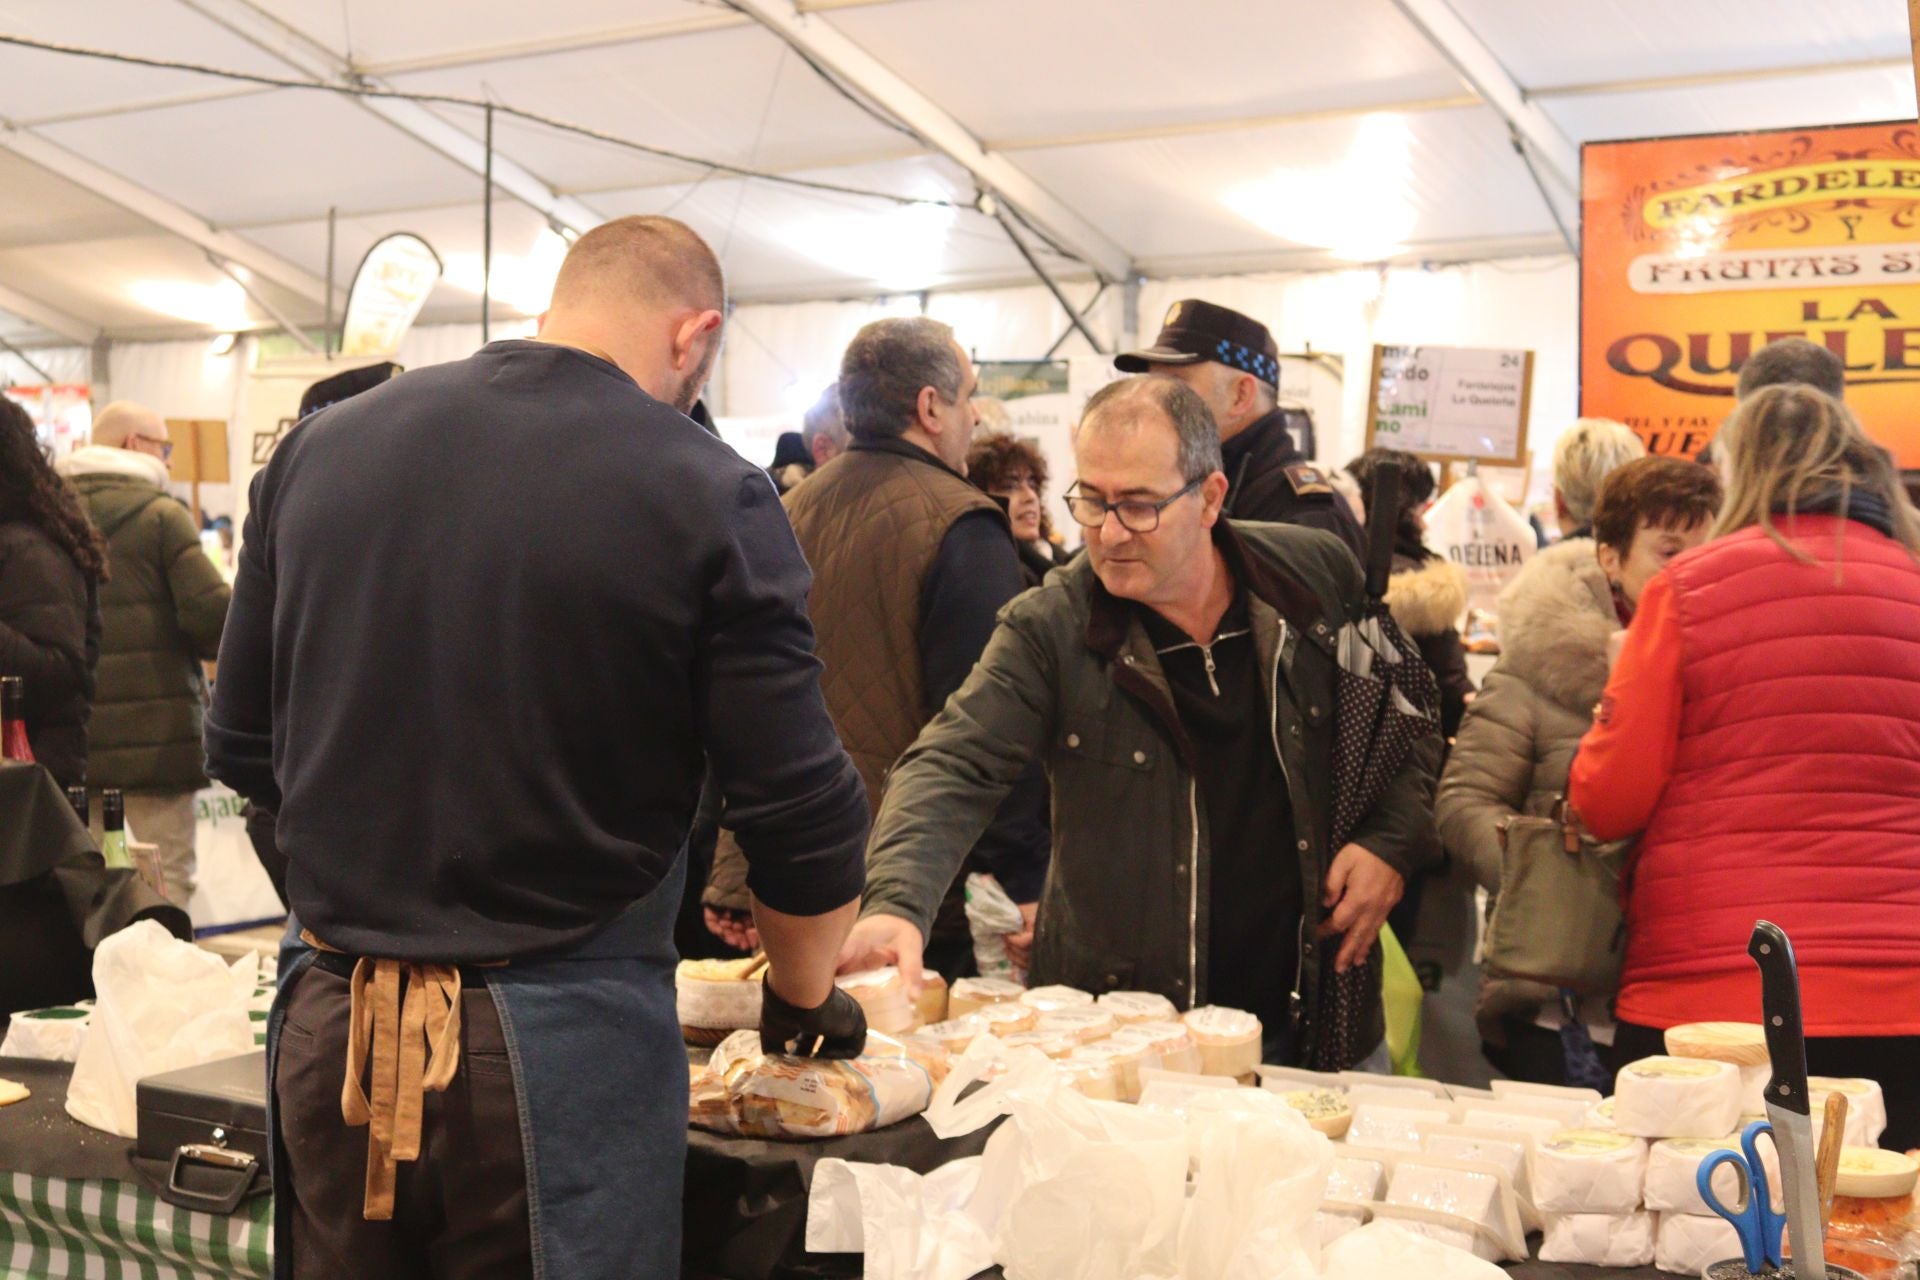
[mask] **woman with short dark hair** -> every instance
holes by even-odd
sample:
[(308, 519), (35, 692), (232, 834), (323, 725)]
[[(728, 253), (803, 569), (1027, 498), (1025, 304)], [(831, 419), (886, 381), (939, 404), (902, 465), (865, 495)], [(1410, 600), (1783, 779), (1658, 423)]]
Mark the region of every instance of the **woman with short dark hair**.
[(1648, 583), (1572, 772), (1570, 800), (1598, 838), (1638, 837), (1628, 875), (1624, 966), (1617, 1005), (1621, 1060), (1660, 1053), (1665, 1030), (1695, 1021), (1754, 1021), (1761, 1010), (1758, 974), (1746, 951), (1756, 919), (1773, 920), (1791, 937), (1798, 963), (1808, 1062), (1815, 1075), (1871, 1077), (1883, 1084), (1890, 1126), (1883, 1141), (1898, 1150), (1920, 1144), (1920, 771), (1920, 524), (1890, 460), (1840, 402), (1807, 385), (1773, 385), (1740, 402), (1712, 446), (1728, 487), (1713, 543), (1677, 558)]
[[(1720, 484), (1711, 470), (1689, 461), (1644, 457), (1617, 468), (1604, 481), (1594, 511), (1596, 537), (1565, 540), (1536, 554), (1500, 595), (1497, 621), (1502, 655), (1468, 709), (1437, 792), (1436, 817), (1443, 843), (1493, 896), (1500, 894), (1510, 836), (1519, 856), (1521, 819), (1560, 821), (1572, 759), (1606, 681), (1609, 640), (1630, 617), (1652, 572), (1679, 550), (1704, 542), (1720, 500)], [(1571, 1020), (1599, 1042), (1609, 1039), (1611, 1024), (1605, 992), (1567, 1000), (1555, 987), (1490, 970), (1484, 974), (1476, 1014), (1486, 1057), (1511, 1078), (1549, 1084), (1568, 1084), (1564, 1031)], [(1607, 847), (1582, 852), (1611, 859), (1620, 849)]]
[(104, 544), (73, 493), (55, 474), (39, 444), (32, 419), (17, 402), (0, 395), (0, 675), (24, 679), (28, 735), (34, 755), (63, 786), (81, 785), (86, 777), (87, 729), (101, 634), (96, 588), (106, 575)]

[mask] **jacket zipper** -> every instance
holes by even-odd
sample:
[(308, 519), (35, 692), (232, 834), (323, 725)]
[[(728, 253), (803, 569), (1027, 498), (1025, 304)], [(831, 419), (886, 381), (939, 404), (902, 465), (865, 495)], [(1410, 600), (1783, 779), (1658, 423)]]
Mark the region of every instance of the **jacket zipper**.
[[(1291, 783), (1278, 733), (1278, 686), (1281, 660), (1287, 638), (1287, 621), (1281, 618), (1270, 689), (1270, 728), (1273, 745), (1290, 797)], [(1307, 886), (1303, 874), (1301, 918), (1297, 933), (1296, 979), (1289, 1003), (1290, 1012), (1297, 1024), (1303, 1012), (1302, 990), (1304, 979), (1307, 911), (1314, 887)], [(1296, 817), (1296, 840), (1298, 828)]]
[(1204, 668), (1212, 694), (1217, 698), (1222, 694), (1216, 678), (1216, 665), (1213, 655), (1213, 646), (1224, 640), (1249, 635), (1252, 628), (1244, 628), (1236, 631), (1217, 633), (1211, 642), (1205, 643), (1190, 641), (1156, 649), (1156, 654), (1163, 657), (1174, 652), (1191, 648), (1199, 650), (1203, 657)]
[(1199, 993), (1197, 987), (1197, 922), (1200, 843), (1198, 820), (1198, 804), (1197, 777), (1189, 776), (1191, 845), (1190, 858), (1189, 964), (1189, 1009), (1198, 1008)]

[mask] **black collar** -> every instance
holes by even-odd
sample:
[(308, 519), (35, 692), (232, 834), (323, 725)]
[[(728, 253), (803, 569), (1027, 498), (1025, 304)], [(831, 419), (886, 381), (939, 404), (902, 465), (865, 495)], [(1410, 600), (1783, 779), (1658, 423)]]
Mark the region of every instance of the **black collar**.
[(1305, 461), (1287, 427), (1285, 410), (1277, 407), (1222, 444), (1226, 472), (1232, 479), (1238, 470), (1257, 460), (1263, 468), (1291, 465)]
[[(1213, 542), (1222, 554), (1237, 593), (1242, 591), (1274, 608), (1293, 628), (1312, 635), (1324, 619), (1315, 593), (1286, 568), (1251, 553), (1231, 521), (1223, 518), (1214, 525)], [(1089, 565), (1092, 582), (1092, 597), (1085, 641), (1090, 650), (1110, 661), (1119, 655), (1127, 634), (1133, 602), (1111, 596)]]
[(933, 466), (965, 482), (965, 477), (928, 450), (901, 437), (859, 437), (850, 442), (848, 451), (892, 454)]

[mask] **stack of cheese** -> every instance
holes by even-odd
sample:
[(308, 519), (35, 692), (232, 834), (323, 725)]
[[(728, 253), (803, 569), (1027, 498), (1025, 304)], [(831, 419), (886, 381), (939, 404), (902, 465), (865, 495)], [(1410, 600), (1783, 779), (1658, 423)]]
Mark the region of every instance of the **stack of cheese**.
[(839, 976), (835, 983), (860, 1003), (870, 1030), (892, 1035), (910, 1032), (920, 1025), (915, 1003), (908, 993), (906, 981), (897, 968), (887, 967)]
[(691, 1045), (716, 1046), (737, 1030), (757, 1030), (761, 1022), (761, 982), (768, 963), (763, 955), (737, 960), (681, 960), (676, 971), (676, 993), (677, 1013), (685, 1041)]

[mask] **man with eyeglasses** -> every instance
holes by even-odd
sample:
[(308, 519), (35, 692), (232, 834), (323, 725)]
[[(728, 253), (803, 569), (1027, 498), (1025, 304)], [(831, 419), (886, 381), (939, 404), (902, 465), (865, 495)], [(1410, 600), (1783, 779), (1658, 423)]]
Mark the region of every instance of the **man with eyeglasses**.
[(1235, 310), (1198, 299), (1185, 299), (1172, 303), (1153, 346), (1116, 356), (1115, 367), (1124, 372), (1161, 374), (1182, 381), (1205, 402), (1218, 428), (1229, 489), (1225, 509), (1228, 518), (1297, 524), (1334, 533), (1364, 562), (1366, 535), (1350, 507), (1333, 489), (1327, 474), (1303, 454), (1289, 429), (1288, 412), (1278, 405), (1279, 359), (1277, 346), (1267, 326)]
[(102, 635), (90, 736), (88, 786), (123, 790), (127, 825), (136, 838), (156, 845), (167, 898), (185, 909), (197, 881), (195, 793), (208, 785), (200, 737), (208, 687), (201, 662), (216, 658), (232, 590), (203, 549), (190, 512), (167, 492), (172, 445), (166, 423), (153, 408), (121, 400), (108, 405), (94, 418), (88, 446), (75, 450), (57, 466), (86, 500), (93, 520), (107, 540), (109, 577), (100, 590)]
[[(973, 668), (994, 629), (996, 613), (1026, 587), (1006, 514), (990, 496), (965, 480), (966, 461), (977, 426), (975, 371), (947, 325), (921, 317), (883, 319), (863, 327), (844, 352), (838, 385), (839, 408), (852, 443), (784, 498), (794, 531), (814, 575), (808, 602), (823, 665), (822, 690), (840, 738), (864, 779), (870, 803), (877, 807), (897, 759)], [(962, 852), (967, 870), (992, 874), (1021, 909), (1028, 927), (1007, 936), (1016, 951), (1028, 943), (1049, 849), (1045, 778), (1036, 766), (1015, 785), (997, 817), (991, 813)], [(948, 977), (972, 975), (976, 968), (961, 885), (950, 875), (926, 940), (929, 963)], [(735, 905), (726, 891), (740, 880), (730, 841), (723, 838), (703, 902), (717, 912)], [(720, 935), (739, 943), (738, 915), (711, 922)]]
[[(841, 956), (843, 970), (896, 962), (914, 981), (930, 912), (1013, 779), (1034, 759), (1044, 760), (1052, 783), (1054, 854), (1038, 920), (1030, 983), (1157, 991), (1184, 1009), (1213, 1003), (1250, 1010), (1264, 1022), (1266, 1062), (1305, 1061), (1319, 1027), (1317, 997), (1323, 965), (1343, 971), (1366, 959), (1406, 877), (1433, 859), (1431, 803), (1439, 740), (1424, 738), (1343, 849), (1328, 848), (1337, 636), (1364, 603), (1359, 565), (1333, 536), (1320, 531), (1223, 519), (1228, 486), (1212, 416), (1196, 393), (1169, 377), (1133, 377), (1109, 385), (1090, 400), (1074, 440), (1078, 474), (1067, 509), (1086, 530), (1087, 554), (1008, 607), (977, 668), (894, 768), (872, 838), (862, 916)], [(1371, 1045), (1384, 1033), (1375, 992), (1360, 1041)]]

